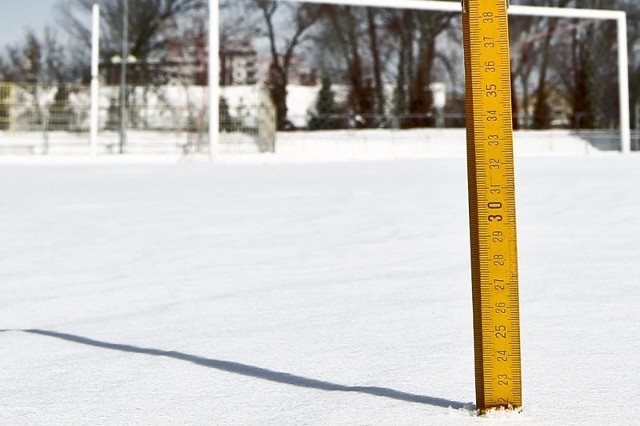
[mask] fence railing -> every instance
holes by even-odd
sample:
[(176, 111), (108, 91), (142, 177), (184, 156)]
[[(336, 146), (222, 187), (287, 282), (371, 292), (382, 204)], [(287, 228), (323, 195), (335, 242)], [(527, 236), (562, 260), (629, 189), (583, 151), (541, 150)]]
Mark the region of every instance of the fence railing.
[[(208, 154), (208, 92), (206, 87), (163, 86), (159, 87), (132, 87), (127, 90), (125, 140), (120, 140), (120, 109), (118, 87), (104, 87), (100, 89), (99, 106), (99, 153), (172, 154)], [(90, 92), (88, 86), (20, 86), (8, 83), (0, 83), (0, 154), (70, 154), (87, 155), (91, 153), (89, 142), (89, 122)], [(275, 108), (266, 89), (258, 86), (244, 87), (222, 87), (220, 103), (220, 152), (237, 153), (272, 152), (276, 150)], [(311, 113), (304, 116), (289, 116), (288, 131), (339, 131), (322, 133), (322, 140), (346, 138), (344, 130), (386, 129), (391, 132), (420, 128), (463, 128), (465, 124), (464, 115), (459, 113), (386, 115), (333, 114), (329, 115), (315, 115)], [(596, 145), (616, 146), (616, 131), (584, 133), (584, 138)], [(632, 133), (631, 149), (640, 151), (640, 130)]]
[(0, 130), (12, 130), (13, 128), (12, 106), (16, 103), (15, 96), (15, 85), (12, 83), (0, 83)]
[[(192, 86), (158, 87), (132, 87), (127, 90), (127, 96), (124, 131), (127, 138), (120, 139), (120, 109), (118, 87), (101, 87), (98, 109), (98, 139), (99, 153), (147, 153), (151, 154), (208, 153), (208, 91), (206, 87)], [(90, 100), (89, 86), (27, 86), (4, 83), (0, 87), (0, 154), (19, 154), (26, 153), (49, 154), (89, 154)], [(236, 153), (273, 151), (275, 144), (275, 109), (262, 87), (254, 86), (244, 89), (241, 101), (228, 102), (225, 98), (221, 98), (220, 128), (221, 132), (219, 140), (222, 150)]]

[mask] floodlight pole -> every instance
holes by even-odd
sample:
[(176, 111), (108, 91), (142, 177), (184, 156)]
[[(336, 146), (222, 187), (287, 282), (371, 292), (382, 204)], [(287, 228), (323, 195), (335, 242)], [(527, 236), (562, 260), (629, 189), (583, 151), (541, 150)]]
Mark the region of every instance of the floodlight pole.
[(98, 153), (98, 132), (99, 122), (98, 115), (99, 93), (99, 35), (100, 11), (98, 3), (94, 3), (92, 10), (93, 15), (92, 30), (92, 42), (91, 65), (91, 84), (90, 95), (91, 99), (90, 114), (90, 141), (91, 155), (95, 157)]
[(124, 151), (124, 147), (126, 140), (126, 76), (128, 57), (128, 23), (129, 7), (128, 0), (122, 0), (123, 10), (123, 27), (121, 53), (121, 70), (120, 93), (120, 112), (119, 135), (119, 152), (121, 155)]
[(208, 60), (208, 75), (209, 97), (209, 152), (210, 160), (213, 162), (218, 155), (219, 141), (219, 131), (220, 127), (219, 118), (219, 99), (220, 95), (219, 78), (219, 69), (220, 65), (219, 56), (219, 47), (220, 43), (219, 36), (219, 0), (209, 0), (209, 25)]

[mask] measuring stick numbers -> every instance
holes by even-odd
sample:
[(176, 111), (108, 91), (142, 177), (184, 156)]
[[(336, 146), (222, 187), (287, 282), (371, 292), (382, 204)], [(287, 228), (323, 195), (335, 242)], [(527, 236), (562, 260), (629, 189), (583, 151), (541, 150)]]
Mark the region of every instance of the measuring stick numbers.
[(518, 407), (522, 405), (518, 283), (512, 124), (510, 66), (507, 12), (507, 0), (463, 0), (463, 26), (466, 85), (467, 153), (470, 221), (476, 390), (477, 408), (482, 412), (494, 407)]

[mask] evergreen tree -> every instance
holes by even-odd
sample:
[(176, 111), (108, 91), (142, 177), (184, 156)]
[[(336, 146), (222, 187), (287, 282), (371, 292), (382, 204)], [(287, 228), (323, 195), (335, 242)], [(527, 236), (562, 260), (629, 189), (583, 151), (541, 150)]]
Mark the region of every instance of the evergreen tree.
[(328, 115), (335, 114), (336, 111), (335, 100), (334, 98), (335, 94), (331, 87), (332, 84), (329, 76), (325, 75), (322, 79), (321, 86), (316, 104), (316, 108), (319, 115)]
[(225, 97), (221, 96), (219, 99), (219, 126), (221, 131), (233, 131), (238, 129), (234, 129), (234, 123), (232, 118), (230, 114), (230, 109), (227, 101)]
[(332, 84), (329, 76), (325, 74), (322, 78), (321, 87), (316, 102), (316, 116), (313, 117), (310, 123), (310, 128), (315, 129), (329, 129), (334, 128), (334, 116), (336, 113), (335, 94), (331, 87)]
[(69, 89), (63, 85), (58, 87), (54, 97), (54, 101), (49, 108), (49, 130), (61, 130), (68, 131), (72, 122), (72, 111), (70, 106), (69, 93)]

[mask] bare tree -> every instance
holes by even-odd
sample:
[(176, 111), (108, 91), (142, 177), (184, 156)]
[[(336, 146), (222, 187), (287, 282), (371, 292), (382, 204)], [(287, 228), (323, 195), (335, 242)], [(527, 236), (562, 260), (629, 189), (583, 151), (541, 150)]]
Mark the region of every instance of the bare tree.
[[(614, 50), (618, 49), (615, 31), (615, 24), (610, 21), (556, 18), (518, 18), (512, 28), (514, 47), (512, 56), (516, 59), (514, 73), (518, 82), (525, 112), (530, 102), (530, 92), (534, 97), (534, 127), (545, 128), (551, 125), (552, 111), (565, 103), (570, 106), (569, 117), (571, 126), (579, 128), (594, 128), (616, 126), (618, 121), (617, 74), (616, 69), (612, 64), (616, 62)], [(640, 38), (640, 26), (633, 17), (640, 15), (640, 6), (637, 1), (627, 0), (513, 0), (519, 4), (561, 7), (576, 7), (614, 9), (622, 9), (628, 12), (629, 31), (628, 35), (631, 45)], [(640, 87), (636, 87), (632, 78), (631, 97), (640, 95)], [(631, 62), (631, 72), (635, 65)]]
[(413, 118), (404, 121), (403, 126), (425, 126), (427, 114), (432, 110), (432, 97), (430, 91), (430, 84), (433, 80), (436, 61), (442, 62), (445, 69), (451, 68), (446, 56), (438, 52), (437, 43), (438, 37), (452, 27), (456, 14), (440, 12), (411, 10), (387, 11), (387, 27), (389, 34), (397, 39), (397, 58), (395, 62), (397, 66), (394, 99), (394, 113), (398, 115), (410, 114)]
[[(155, 77), (151, 74), (150, 59), (161, 60), (166, 57), (169, 38), (181, 19), (191, 12), (205, 10), (206, 0), (98, 0), (101, 8), (101, 54), (106, 59), (120, 52), (123, 34), (124, 1), (129, 1), (128, 25), (129, 29), (128, 44), (128, 51), (139, 60), (137, 67), (139, 74), (138, 78), (144, 81), (150, 81)], [(83, 18), (90, 13), (95, 0), (70, 0), (61, 6), (61, 23), (68, 32), (79, 44), (78, 49), (89, 49), (91, 29)]]
[(362, 35), (364, 33), (365, 9), (348, 6), (332, 6), (327, 7), (326, 15), (329, 25), (325, 30), (324, 38), (340, 52), (345, 65), (350, 89), (348, 103), (353, 113), (367, 115), (373, 113), (373, 99), (371, 99), (371, 90), (370, 79), (366, 78), (363, 51), (364, 41)]
[(229, 42), (235, 40), (249, 40), (262, 35), (260, 30), (257, 28), (256, 21), (261, 19), (261, 15), (256, 5), (249, 0), (220, 0), (219, 6), (220, 8), (220, 20), (219, 24), (220, 38), (220, 50), (225, 51)]
[(4, 61), (0, 57), (0, 78), (18, 83), (37, 84), (59, 84), (76, 82), (80, 77), (79, 70), (75, 68), (69, 57), (68, 50), (58, 41), (55, 31), (47, 26), (42, 37), (38, 37), (32, 30), (28, 30), (23, 41), (12, 46), (6, 48)]
[[(448, 29), (455, 15), (451, 13), (436, 13), (425, 11), (419, 11), (415, 13), (415, 28), (417, 33), (415, 37), (419, 41), (416, 49), (415, 68), (411, 73), (412, 78), (409, 82), (409, 110), (411, 114), (418, 114), (422, 115), (430, 112), (432, 105), (432, 99), (429, 87), (432, 80), (432, 74), (434, 62), (437, 58), (436, 41), (437, 37), (447, 29)], [(417, 119), (414, 125), (420, 125), (424, 124), (421, 119)]]
[(63, 120), (66, 127), (70, 118), (68, 100), (70, 94), (66, 84), (79, 82), (80, 70), (72, 65), (66, 50), (57, 40), (55, 32), (47, 27), (43, 35), (40, 39), (32, 30), (26, 33), (24, 41), (13, 46), (7, 47), (4, 60), (0, 58), (0, 80), (11, 81), (23, 87), (24, 93), (28, 93), (31, 101), (30, 111), (26, 116), (28, 124), (38, 126), (44, 123), (41, 97), (44, 86), (58, 86), (50, 110), (60, 124)]
[(384, 108), (385, 100), (382, 76), (381, 53), (380, 51), (378, 37), (378, 27), (377, 20), (378, 14), (377, 9), (370, 7), (366, 8), (367, 14), (367, 23), (371, 55), (373, 63), (373, 73), (375, 85), (376, 105), (375, 112), (379, 115), (384, 114)]
[(511, 43), (512, 87), (514, 94), (513, 99), (519, 98), (519, 102), (522, 108), (522, 116), (519, 117), (516, 101), (514, 104), (515, 109), (514, 120), (514, 129), (523, 126), (530, 126), (531, 118), (530, 120), (529, 106), (531, 102), (532, 95), (535, 94), (535, 85), (532, 81), (538, 65), (539, 47), (539, 41), (542, 33), (540, 29), (540, 19), (536, 17), (524, 16), (519, 16), (511, 21), (510, 29)]
[[(277, 128), (283, 130), (286, 126), (288, 109), (286, 104), (287, 88), (291, 63), (297, 48), (304, 41), (308, 32), (320, 17), (325, 6), (302, 3), (282, 3), (277, 1), (263, 0), (250, 0), (259, 9), (266, 28), (266, 35), (269, 41), (269, 47), (271, 58), (268, 80), (271, 96), (276, 107), (277, 121)], [(277, 32), (276, 17), (280, 13), (286, 14), (291, 26), (291, 31), (285, 35)]]

